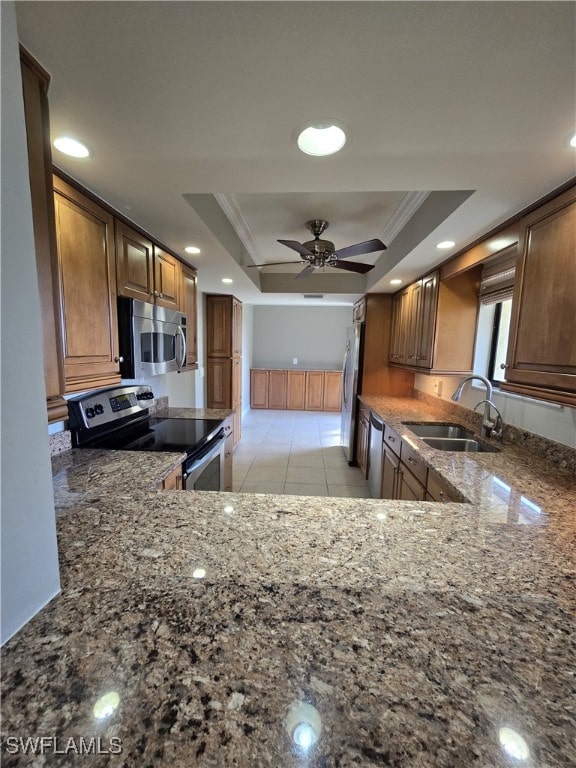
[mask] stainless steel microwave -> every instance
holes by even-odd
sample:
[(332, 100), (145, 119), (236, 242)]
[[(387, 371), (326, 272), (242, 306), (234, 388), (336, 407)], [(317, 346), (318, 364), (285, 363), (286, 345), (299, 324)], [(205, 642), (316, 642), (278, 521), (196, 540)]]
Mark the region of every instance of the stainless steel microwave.
[(118, 297), (118, 306), (119, 346), (121, 358), (120, 371), (122, 378), (137, 379), (141, 376), (148, 376), (184, 370), (186, 366), (186, 315), (180, 312), (130, 298)]

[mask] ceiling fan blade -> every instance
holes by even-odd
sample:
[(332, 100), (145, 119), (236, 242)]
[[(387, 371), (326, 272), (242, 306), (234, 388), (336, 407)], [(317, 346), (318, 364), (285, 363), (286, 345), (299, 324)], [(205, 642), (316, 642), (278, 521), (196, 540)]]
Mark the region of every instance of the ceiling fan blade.
[(362, 274), (364, 274), (374, 268), (374, 265), (362, 263), (348, 262), (342, 261), (337, 260), (337, 261), (329, 263), (327, 265), (338, 269), (342, 269)]
[(289, 240), (285, 240), (279, 239), (278, 242), (285, 245), (290, 248), (300, 253), (303, 256), (310, 257), (314, 255), (302, 244), (297, 241)]
[(335, 256), (339, 259), (347, 258), (386, 249), (385, 244), (377, 238), (352, 245), (335, 251)]
[(295, 279), (298, 279), (303, 278), (315, 271), (315, 267), (311, 265), (307, 265), (301, 272), (297, 274)]
[(245, 265), (247, 268), (260, 267), (293, 264), (301, 264), (302, 262), (301, 260), (299, 261), (274, 262), (270, 262), (262, 264), (253, 264)]

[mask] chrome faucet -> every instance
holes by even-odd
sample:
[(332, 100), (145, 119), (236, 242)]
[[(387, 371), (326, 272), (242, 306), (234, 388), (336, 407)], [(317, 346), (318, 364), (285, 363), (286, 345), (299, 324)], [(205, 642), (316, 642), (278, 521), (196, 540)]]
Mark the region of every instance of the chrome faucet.
[[(474, 411), (479, 405), (484, 404), (484, 412), (481, 433), (482, 437), (488, 437), (492, 435), (501, 438), (502, 436), (502, 418), (498, 410), (491, 400), (493, 391), (491, 382), (483, 376), (475, 374), (465, 377), (460, 381), (457, 388), (450, 399), (456, 402), (460, 400), (464, 386), (468, 382), (478, 378), (485, 386), (486, 390), (486, 398), (482, 400), (474, 407)], [(491, 407), (495, 409), (498, 415), (495, 423), (491, 419)]]
[[(485, 409), (482, 427), (482, 435), (486, 437), (493, 437), (503, 443), (503, 419), (498, 409), (492, 401), (486, 399), (480, 401), (474, 408), (474, 412), (480, 405), (485, 404)], [(494, 409), (497, 415), (495, 421), (491, 420), (490, 408)]]

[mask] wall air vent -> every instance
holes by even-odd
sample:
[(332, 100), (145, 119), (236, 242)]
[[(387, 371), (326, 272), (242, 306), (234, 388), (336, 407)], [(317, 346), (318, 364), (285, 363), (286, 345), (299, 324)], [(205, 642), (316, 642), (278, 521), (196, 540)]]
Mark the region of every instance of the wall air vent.
[(303, 294), (303, 298), (306, 299), (323, 299), (325, 295), (319, 294)]

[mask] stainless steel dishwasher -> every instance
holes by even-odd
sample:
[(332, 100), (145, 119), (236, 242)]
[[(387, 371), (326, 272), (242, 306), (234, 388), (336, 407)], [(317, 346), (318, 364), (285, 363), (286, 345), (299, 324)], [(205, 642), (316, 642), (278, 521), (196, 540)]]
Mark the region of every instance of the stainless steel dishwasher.
[(383, 422), (371, 412), (370, 421), (369, 454), (368, 483), (372, 497), (377, 499), (381, 498), (382, 472), (383, 444)]

